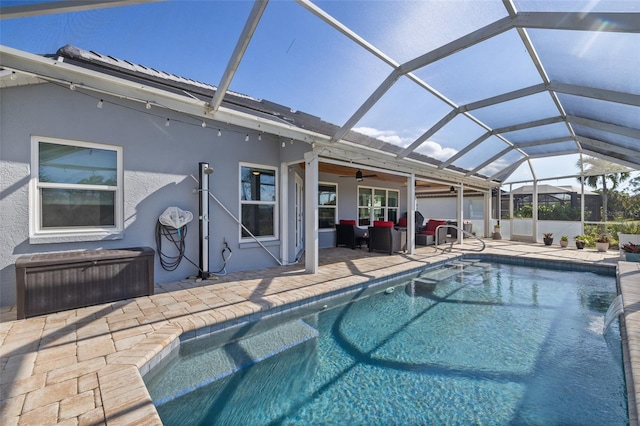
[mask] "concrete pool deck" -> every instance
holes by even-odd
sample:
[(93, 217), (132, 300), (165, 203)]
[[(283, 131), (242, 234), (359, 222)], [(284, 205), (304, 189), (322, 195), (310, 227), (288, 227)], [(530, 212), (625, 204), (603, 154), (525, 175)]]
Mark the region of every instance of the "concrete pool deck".
[[(419, 247), (414, 255), (399, 254), (393, 256), (343, 248), (321, 250), (319, 274), (305, 274), (303, 263), (254, 271), (233, 273), (218, 279), (199, 282), (189, 280), (157, 285), (155, 295), (51, 314), (17, 321), (15, 307), (3, 308), (0, 317), (0, 422), (4, 425), (36, 425), (57, 424), (80, 425), (161, 424), (140, 374), (183, 333), (195, 333), (199, 329), (255, 319), (268, 312), (284, 310), (286, 306), (304, 304), (304, 300), (314, 298), (375, 279), (408, 271), (467, 253), (463, 248), (478, 248), (474, 243), (454, 247), (453, 253), (436, 252), (433, 247)], [(586, 264), (594, 268), (618, 266), (618, 274), (625, 310), (621, 329), (625, 340), (624, 361), (628, 384), (630, 425), (638, 424), (636, 383), (640, 385), (640, 263), (618, 262), (618, 251), (598, 252), (593, 249), (579, 250), (554, 246), (487, 240), (486, 254), (503, 255), (543, 262), (548, 261)]]

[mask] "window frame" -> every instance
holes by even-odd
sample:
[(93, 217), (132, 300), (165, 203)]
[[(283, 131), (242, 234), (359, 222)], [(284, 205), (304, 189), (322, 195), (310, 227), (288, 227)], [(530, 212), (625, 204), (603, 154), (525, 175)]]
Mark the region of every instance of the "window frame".
[[(258, 241), (273, 241), (279, 239), (279, 183), (278, 168), (276, 167), (260, 164), (244, 162), (240, 162), (238, 169), (238, 180), (239, 184), (238, 191), (239, 213), (238, 217), (242, 224), (242, 214), (244, 205), (273, 205), (273, 235), (263, 236), (255, 236)], [(242, 171), (244, 167), (251, 169), (258, 169), (272, 171), (274, 175), (274, 186), (275, 200), (271, 201), (257, 200), (243, 200), (242, 193), (243, 190)], [(255, 242), (254, 238), (250, 236), (243, 237), (243, 226), (238, 225), (238, 236), (240, 243)]]
[(319, 198), (318, 201), (318, 210), (325, 208), (328, 209), (333, 207), (334, 213), (334, 226), (330, 227), (320, 227), (320, 215), (318, 211), (318, 228), (319, 232), (327, 232), (335, 230), (335, 224), (338, 223), (338, 183), (332, 182), (326, 182), (322, 181), (318, 183), (318, 198), (320, 193), (320, 186), (324, 185), (327, 186), (331, 186), (335, 187), (335, 198), (336, 202), (335, 205), (321, 205)]
[[(389, 220), (389, 210), (396, 210), (396, 219), (393, 223), (397, 222), (399, 209), (400, 191), (396, 189), (385, 188), (362, 185), (357, 185), (357, 214), (358, 226), (373, 226), (374, 221), (378, 220), (375, 216), (376, 210), (382, 210), (384, 213), (384, 220)], [(360, 193), (361, 189), (371, 190), (369, 197), (370, 205), (360, 205)], [(364, 225), (360, 223), (360, 210), (369, 209), (369, 220), (370, 224)], [(379, 192), (384, 190), (384, 200), (381, 206), (376, 205), (376, 192)], [(396, 193), (397, 206), (389, 206), (389, 192), (393, 192)]]
[[(29, 205), (29, 240), (31, 244), (73, 242), (106, 240), (123, 238), (124, 224), (124, 183), (123, 146), (76, 140), (31, 135), (31, 163)], [(116, 185), (77, 184), (65, 183), (41, 182), (39, 177), (40, 165), (40, 143), (55, 144), (74, 147), (91, 148), (116, 152)], [(114, 226), (71, 226), (46, 228), (42, 226), (43, 218), (42, 189), (65, 189), (106, 191), (114, 193)]]

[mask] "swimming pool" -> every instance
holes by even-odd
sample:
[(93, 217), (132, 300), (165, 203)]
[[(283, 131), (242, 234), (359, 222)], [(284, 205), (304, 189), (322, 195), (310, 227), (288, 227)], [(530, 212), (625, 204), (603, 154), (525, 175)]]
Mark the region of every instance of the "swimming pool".
[(616, 294), (615, 278), (590, 273), (537, 269), (519, 266), (468, 261), (454, 263), (390, 285), (391, 290), (275, 327), (269, 331), (222, 346), (217, 336), (181, 343), (180, 353), (144, 377), (164, 424), (357, 424), (627, 424), (628, 420), (619, 331), (616, 321), (604, 337), (602, 331), (604, 314)]

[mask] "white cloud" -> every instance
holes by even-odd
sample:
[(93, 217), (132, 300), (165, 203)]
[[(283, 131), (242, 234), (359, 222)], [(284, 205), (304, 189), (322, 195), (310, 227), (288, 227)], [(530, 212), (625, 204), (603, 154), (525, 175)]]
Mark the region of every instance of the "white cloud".
[(369, 127), (359, 127), (352, 130), (363, 134), (398, 146), (405, 147), (412, 143), (416, 138), (402, 137), (392, 130), (382, 130)]
[[(416, 140), (418, 136), (405, 137), (398, 135), (394, 130), (382, 130), (369, 127), (359, 127), (352, 130), (363, 134), (404, 148), (408, 146)], [(426, 141), (414, 151), (442, 161), (446, 160), (455, 155), (458, 151), (452, 148), (442, 147), (439, 143), (432, 141)]]
[(447, 160), (457, 153), (458, 151), (452, 148), (442, 147), (439, 143), (432, 141), (426, 141), (415, 150), (420, 153), (439, 160), (443, 161)]

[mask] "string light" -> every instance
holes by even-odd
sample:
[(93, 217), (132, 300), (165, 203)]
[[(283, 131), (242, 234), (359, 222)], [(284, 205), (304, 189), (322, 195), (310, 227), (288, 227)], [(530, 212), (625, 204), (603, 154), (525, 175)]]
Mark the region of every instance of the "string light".
[(245, 138), (245, 141), (248, 142), (249, 140), (249, 135), (247, 134)]
[(222, 136), (221, 130), (219, 128), (217, 134), (218, 137)]
[(170, 125), (170, 120), (171, 119), (167, 118), (165, 124), (166, 127), (169, 127)]
[(69, 90), (75, 91), (76, 89), (76, 85), (74, 83), (70, 83), (69, 88), (71, 89)]
[(146, 103), (146, 106), (145, 106), (147, 110), (150, 110), (152, 106), (151, 105), (151, 104), (148, 100)]
[(282, 148), (285, 148), (286, 146), (285, 142), (283, 140), (282, 144)]
[(12, 72), (10, 78), (13, 81), (17, 80), (17, 74), (14, 72)]
[(262, 139), (262, 134), (259, 134), (258, 137), (258, 141), (261, 141)]
[(97, 108), (103, 108), (103, 101), (104, 100), (100, 99), (97, 104)]
[(206, 126), (207, 126), (205, 121), (203, 121), (201, 125), (202, 128), (206, 128)]

